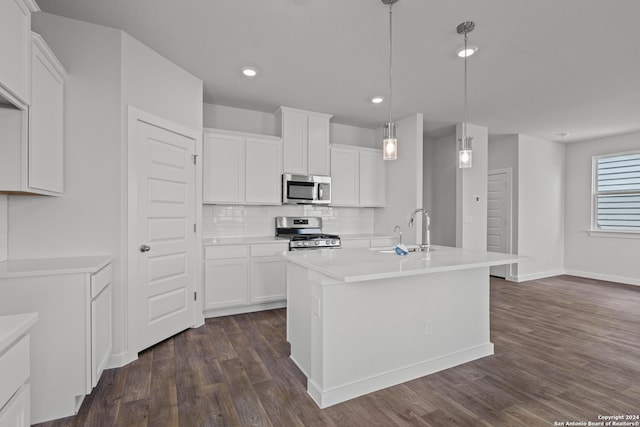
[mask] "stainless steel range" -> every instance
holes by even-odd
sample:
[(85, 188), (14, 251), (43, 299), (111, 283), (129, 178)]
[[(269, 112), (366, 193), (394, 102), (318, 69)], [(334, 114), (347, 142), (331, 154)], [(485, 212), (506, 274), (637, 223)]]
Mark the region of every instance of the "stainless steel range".
[(341, 244), (340, 236), (332, 234), (328, 234), (322, 233), (322, 219), (319, 217), (275, 217), (275, 228), (277, 237), (289, 239), (289, 250), (340, 248)]

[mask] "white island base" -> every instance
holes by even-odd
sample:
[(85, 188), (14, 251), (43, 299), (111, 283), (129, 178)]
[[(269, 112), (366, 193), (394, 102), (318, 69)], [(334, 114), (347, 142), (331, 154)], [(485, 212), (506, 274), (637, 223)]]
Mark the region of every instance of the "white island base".
[[(490, 340), (489, 297), (489, 267), (480, 263), (434, 268), (432, 260), (419, 260), (424, 254), (409, 254), (409, 259), (355, 249), (339, 251), (341, 257), (361, 258), (352, 267), (337, 259), (333, 260), (341, 265), (331, 268), (333, 254), (317, 252), (311, 255), (288, 255), (287, 276), (288, 297), (287, 320), (287, 338), (291, 345), (291, 358), (307, 377), (307, 390), (319, 407), (324, 408), (384, 388), (414, 379), (493, 354), (493, 345)], [(395, 262), (396, 277), (372, 278), (377, 276), (390, 276), (379, 263)], [(503, 264), (515, 262), (518, 256), (506, 255), (500, 263), (495, 259), (488, 264)], [(358, 268), (362, 274), (347, 275), (350, 268)], [(379, 273), (371, 274), (365, 272), (367, 264)], [(459, 255), (462, 250), (449, 248)]]

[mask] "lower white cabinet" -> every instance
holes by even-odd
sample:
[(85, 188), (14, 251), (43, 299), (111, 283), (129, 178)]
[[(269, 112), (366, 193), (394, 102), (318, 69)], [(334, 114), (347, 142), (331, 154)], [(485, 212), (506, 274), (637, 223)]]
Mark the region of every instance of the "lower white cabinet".
[[(77, 268), (65, 268), (55, 273), (55, 263), (65, 263), (64, 258), (42, 263), (47, 271), (15, 277), (0, 277), (0, 315), (30, 312), (38, 313), (38, 321), (31, 330), (31, 423), (39, 423), (72, 415), (77, 412), (84, 398), (96, 385), (112, 351), (112, 265), (103, 261), (91, 272), (81, 271)], [(71, 262), (66, 265), (75, 265)]]
[(0, 427), (25, 427), (30, 425), (30, 387), (29, 382), (30, 372), (31, 342), (30, 330), (37, 321), (38, 314), (32, 313), (26, 313), (10, 316), (0, 316)]
[(386, 203), (386, 165), (383, 159), (381, 150), (352, 146), (337, 145), (333, 144), (331, 148), (332, 206), (376, 207), (384, 207)]
[(267, 243), (246, 245), (230, 245), (206, 246), (204, 251), (205, 255), (204, 272), (205, 316), (210, 317), (248, 312), (286, 306), (286, 263), (277, 254), (288, 250), (288, 242)]

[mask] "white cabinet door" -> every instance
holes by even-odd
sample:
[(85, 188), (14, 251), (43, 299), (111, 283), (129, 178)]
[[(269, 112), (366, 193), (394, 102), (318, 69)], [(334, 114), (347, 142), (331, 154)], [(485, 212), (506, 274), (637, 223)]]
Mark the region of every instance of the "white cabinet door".
[(254, 137), (247, 137), (245, 149), (246, 169), (245, 182), (245, 202), (254, 204), (275, 205), (281, 204), (282, 148), (282, 144), (280, 140)]
[(313, 175), (330, 175), (329, 127), (329, 117), (325, 115), (310, 115), (308, 117), (308, 169), (308, 174)]
[(249, 290), (248, 259), (228, 259), (224, 260), (205, 261), (205, 309), (214, 309), (244, 305), (249, 303)]
[(32, 33), (31, 96), (31, 104), (29, 110), (28, 162), (28, 184), (29, 190), (36, 192), (40, 191), (61, 194), (63, 190), (63, 110), (64, 88), (64, 70), (44, 41), (39, 35)]
[(386, 205), (386, 164), (382, 157), (382, 153), (375, 151), (360, 151), (359, 178), (359, 202), (360, 206), (369, 207), (382, 207)]
[(91, 306), (91, 389), (96, 386), (112, 352), (112, 285), (109, 283), (96, 297), (91, 300)]
[(245, 156), (244, 152), (245, 148), (244, 138), (240, 136), (209, 135), (205, 132), (203, 143), (203, 203), (240, 203), (244, 202)]
[(2, 61), (0, 68), (0, 97), (4, 96), (12, 101), (17, 101), (24, 104), (29, 104), (29, 78), (30, 42), (31, 12), (39, 10), (34, 1), (14, 0), (0, 0), (0, 57)]
[(308, 124), (307, 115), (302, 112), (287, 109), (282, 111), (282, 129), (284, 169), (284, 173), (301, 174), (307, 174)]
[(286, 299), (286, 264), (282, 259), (274, 257), (269, 257), (265, 258), (259, 258), (251, 260), (251, 303), (260, 303), (272, 301), (278, 301)]
[(331, 204), (335, 206), (358, 206), (359, 202), (359, 154), (357, 150), (346, 148), (331, 147), (331, 152), (332, 202)]
[(31, 425), (30, 420), (30, 388), (29, 384), (24, 384), (13, 396), (0, 411), (0, 427), (27, 427)]

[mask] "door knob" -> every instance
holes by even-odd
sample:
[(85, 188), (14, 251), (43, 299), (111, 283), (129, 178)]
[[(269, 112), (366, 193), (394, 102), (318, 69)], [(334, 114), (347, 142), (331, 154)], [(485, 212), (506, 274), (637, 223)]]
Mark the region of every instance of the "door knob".
[(150, 251), (151, 247), (145, 244), (144, 244), (139, 247), (140, 252), (146, 252)]

